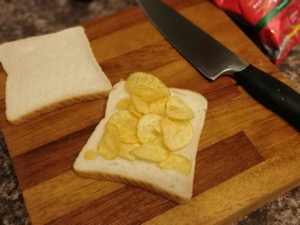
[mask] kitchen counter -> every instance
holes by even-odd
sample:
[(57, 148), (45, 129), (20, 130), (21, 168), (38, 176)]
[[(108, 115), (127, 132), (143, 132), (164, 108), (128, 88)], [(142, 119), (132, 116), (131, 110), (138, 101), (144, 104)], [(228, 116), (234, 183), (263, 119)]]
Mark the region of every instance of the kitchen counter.
[[(58, 0), (46, 2), (38, 2), (31, 0), (13, 0), (9, 2), (5, 0), (0, 0), (0, 44), (5, 42), (27, 37), (54, 32), (72, 26), (77, 25), (91, 19), (107, 15), (130, 6), (134, 4), (134, 0), (121, 1), (119, 0), (97, 0), (91, 1), (77, 0)], [(3, 136), (0, 131), (0, 177), (1, 181), (0, 186), (0, 216), (3, 224), (31, 224), (28, 216), (9, 155), (6, 146)], [(300, 187), (286, 193), (232, 224), (300, 224)], [(300, 54), (300, 45), (297, 45), (290, 53), (284, 62), (279, 66), (284, 75), (289, 78), (296, 88), (300, 89), (300, 63), (298, 59)]]

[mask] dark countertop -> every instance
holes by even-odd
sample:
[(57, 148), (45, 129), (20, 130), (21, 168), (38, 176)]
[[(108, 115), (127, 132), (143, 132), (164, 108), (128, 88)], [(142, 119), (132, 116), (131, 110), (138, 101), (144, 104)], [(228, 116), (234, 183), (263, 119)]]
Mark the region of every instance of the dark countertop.
[[(49, 1), (27, 0), (0, 0), (0, 44), (6, 42), (32, 36), (49, 33), (79, 24), (85, 21), (112, 13), (134, 4), (135, 0), (57, 0)], [(13, 166), (6, 147), (5, 141), (0, 128), (0, 217), (3, 224), (30, 224), (30, 220), (28, 216), (13, 168)], [(231, 225), (265, 224), (284, 224), (293, 225), (300, 224), (300, 186), (286, 193), (274, 200), (268, 203)], [(300, 44), (298, 44), (289, 54), (285, 61), (279, 66), (284, 75), (289, 78), (296, 88), (300, 89)]]

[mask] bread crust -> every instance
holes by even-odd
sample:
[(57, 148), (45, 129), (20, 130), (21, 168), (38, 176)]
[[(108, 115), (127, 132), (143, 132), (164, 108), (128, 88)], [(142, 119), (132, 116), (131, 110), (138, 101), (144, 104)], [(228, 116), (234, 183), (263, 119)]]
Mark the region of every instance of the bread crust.
[(153, 193), (157, 194), (162, 197), (170, 200), (180, 204), (186, 204), (190, 199), (191, 198), (186, 198), (177, 194), (173, 192), (167, 191), (151, 183), (141, 180), (135, 180), (129, 177), (123, 176), (118, 175), (120, 174), (111, 174), (103, 172), (95, 172), (85, 171), (87, 172), (82, 171), (74, 170), (77, 175), (84, 178), (100, 180), (110, 181), (124, 184), (136, 187), (141, 188), (150, 192)]
[(19, 125), (39, 116), (46, 113), (49, 113), (57, 109), (63, 108), (68, 106), (86, 101), (89, 101), (103, 98), (107, 96), (109, 92), (108, 90), (104, 92), (103, 92), (85, 95), (80, 96), (76, 96), (76, 98), (72, 98), (58, 101), (33, 111), (28, 114), (24, 114), (24, 115), (18, 118), (10, 118), (10, 114), (6, 113), (7, 120), (13, 125)]

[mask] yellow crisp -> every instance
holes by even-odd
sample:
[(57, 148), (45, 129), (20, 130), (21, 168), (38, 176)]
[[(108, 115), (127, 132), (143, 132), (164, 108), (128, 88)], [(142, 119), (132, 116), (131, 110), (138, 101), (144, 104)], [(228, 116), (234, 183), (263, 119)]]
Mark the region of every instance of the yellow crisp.
[(137, 130), (138, 118), (136, 117), (128, 111), (126, 110), (119, 110), (111, 116), (107, 124), (112, 124), (116, 126), (120, 135), (120, 139), (122, 142), (129, 143), (138, 143), (137, 132)]
[(168, 153), (169, 154), (167, 150), (158, 145), (157, 145), (149, 143), (148, 144), (144, 144), (139, 147), (134, 149), (132, 152), (132, 154), (133, 154), (140, 159), (151, 162), (159, 162), (164, 160), (168, 157)]
[(177, 96), (172, 96), (168, 101), (166, 105), (166, 113), (170, 118), (182, 120), (188, 120), (194, 118), (194, 113), (190, 107), (180, 98)]
[(121, 99), (116, 105), (116, 108), (120, 110), (127, 110), (130, 103), (129, 104), (130, 99), (128, 98), (123, 98), (125, 99)]
[(138, 96), (144, 100), (144, 101), (151, 102), (158, 99), (168, 97), (170, 96), (170, 90), (165, 86), (163, 82), (153, 75), (141, 72), (137, 72), (132, 74), (128, 77), (128, 78), (126, 82), (126, 88), (129, 93), (138, 95)]
[(137, 134), (138, 138), (141, 143), (146, 143), (155, 141), (159, 136), (161, 136), (162, 131), (161, 130), (161, 122), (163, 118), (162, 116), (153, 113), (149, 113), (142, 116), (139, 120), (137, 130)]
[(168, 158), (165, 160), (158, 163), (158, 166), (162, 169), (174, 170), (184, 174), (189, 174), (191, 170), (192, 164), (191, 166), (191, 161), (187, 158), (181, 155), (177, 154), (169, 154)]
[(130, 152), (136, 148), (140, 146), (140, 144), (136, 143), (137, 144), (133, 144), (121, 143), (120, 145), (119, 152), (119, 156), (126, 159), (130, 160), (134, 160), (137, 158)]
[(98, 154), (96, 151), (92, 150), (87, 150), (84, 155), (84, 159), (87, 160), (95, 160), (97, 158)]
[(128, 103), (128, 108), (127, 110), (135, 116), (139, 118), (142, 116), (142, 113), (138, 112), (138, 111), (135, 106), (131, 98), (129, 98)]
[(131, 94), (131, 99), (133, 104), (138, 112), (144, 114), (148, 112), (149, 110), (149, 104), (137, 95), (135, 94)]
[(118, 154), (119, 151), (120, 139), (118, 128), (113, 124), (109, 123), (107, 123), (102, 137), (99, 143), (98, 150), (99, 155), (108, 160), (110, 160), (115, 159)]
[(162, 98), (151, 102), (149, 108), (149, 112), (158, 114), (162, 116), (165, 116), (166, 114), (166, 103), (168, 102), (169, 98)]
[(170, 119), (166, 116), (162, 121), (162, 128), (164, 140), (167, 147), (172, 151), (178, 150), (182, 148), (188, 144), (191, 140), (193, 136), (193, 128), (190, 122), (186, 120), (181, 121), (179, 120), (174, 120)]

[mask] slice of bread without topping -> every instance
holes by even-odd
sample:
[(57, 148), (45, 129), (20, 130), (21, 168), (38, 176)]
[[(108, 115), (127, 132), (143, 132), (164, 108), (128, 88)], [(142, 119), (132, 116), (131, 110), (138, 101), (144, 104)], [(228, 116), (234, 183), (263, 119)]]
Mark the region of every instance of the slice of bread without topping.
[(111, 83), (98, 64), (94, 56), (83, 28), (81, 27), (74, 27), (55, 33), (5, 43), (0, 46), (0, 60), (7, 75), (6, 88), (6, 116), (9, 122), (13, 124), (19, 124), (39, 115), (46, 112), (82, 101), (95, 99), (107, 96), (112, 87)]
[(185, 156), (191, 161), (192, 167), (190, 173), (186, 175), (172, 170), (161, 169), (155, 165), (157, 164), (136, 160), (133, 161), (118, 157), (112, 160), (107, 160), (99, 156), (93, 160), (85, 160), (85, 152), (92, 149), (97, 150), (99, 142), (104, 132), (104, 128), (109, 118), (117, 111), (116, 106), (117, 102), (121, 99), (129, 97), (129, 95), (125, 88), (125, 81), (119, 81), (113, 88), (109, 95), (104, 118), (100, 122), (80, 152), (73, 165), (74, 171), (81, 177), (119, 182), (139, 187), (155, 193), (178, 203), (184, 203), (191, 199), (193, 190), (195, 162), (199, 142), (206, 114), (207, 106), (207, 101), (203, 96), (195, 92), (188, 90), (170, 88), (171, 92), (171, 96), (178, 96), (193, 110), (195, 117), (190, 121), (194, 130), (194, 134), (192, 140), (183, 148), (175, 152)]

